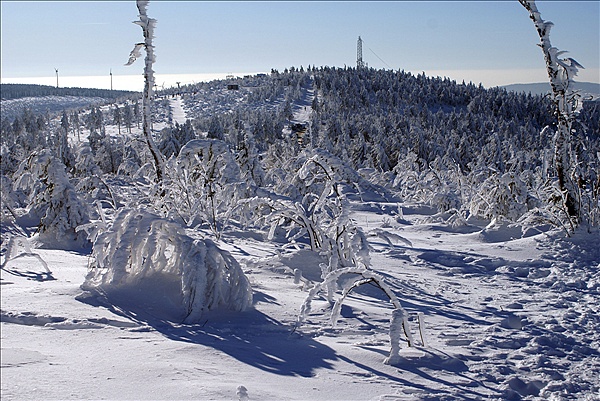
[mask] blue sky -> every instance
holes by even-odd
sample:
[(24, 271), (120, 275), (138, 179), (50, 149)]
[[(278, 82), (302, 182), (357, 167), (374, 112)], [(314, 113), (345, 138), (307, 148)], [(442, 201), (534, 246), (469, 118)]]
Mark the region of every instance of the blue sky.
[[(356, 42), (359, 35), (363, 38), (363, 58), (371, 67), (401, 69), (414, 72), (424, 71), (429, 75), (444, 75), (489, 86), (523, 82), (538, 82), (546, 80), (542, 52), (536, 45), (540, 41), (526, 11), (517, 1), (401, 1), (257, 2), (151, 1), (148, 8), (148, 15), (158, 20), (155, 43), (157, 60), (154, 68), (157, 74), (180, 74), (262, 72), (302, 65), (354, 66), (356, 62)], [(129, 67), (124, 66), (133, 44), (142, 40), (141, 28), (131, 22), (138, 18), (135, 1), (31, 2), (1, 0), (2, 82), (13, 82), (22, 77), (54, 77), (54, 68), (58, 68), (61, 76), (107, 76), (111, 68), (114, 76), (142, 74), (143, 62), (139, 61)], [(551, 36), (553, 45), (566, 51), (587, 69), (579, 74), (581, 81), (600, 82), (600, 1), (537, 1), (542, 17), (555, 23)]]

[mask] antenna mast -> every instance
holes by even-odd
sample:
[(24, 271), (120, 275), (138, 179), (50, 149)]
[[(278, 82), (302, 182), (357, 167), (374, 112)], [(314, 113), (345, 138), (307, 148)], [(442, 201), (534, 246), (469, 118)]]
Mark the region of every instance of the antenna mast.
[(357, 46), (357, 69), (359, 68), (363, 68), (365, 67), (365, 63), (363, 62), (362, 55), (362, 40), (360, 36), (358, 37)]
[(58, 71), (60, 71), (56, 68), (55, 67), (56, 77), (56, 87), (59, 88), (59, 83), (58, 78), (59, 76)]

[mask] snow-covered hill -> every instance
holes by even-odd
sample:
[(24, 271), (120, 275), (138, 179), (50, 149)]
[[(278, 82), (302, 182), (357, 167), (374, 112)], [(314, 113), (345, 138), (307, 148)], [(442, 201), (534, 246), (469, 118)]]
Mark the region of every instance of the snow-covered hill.
[(24, 109), (29, 109), (35, 114), (53, 114), (68, 110), (79, 109), (87, 106), (103, 104), (107, 102), (105, 98), (91, 97), (69, 96), (44, 96), (40, 97), (27, 97), (0, 101), (1, 113), (2, 117), (12, 121), (16, 117), (22, 114)]
[[(542, 83), (516, 84), (506, 85), (502, 87), (509, 91), (529, 93), (533, 95), (541, 95), (543, 96), (549, 94), (551, 90), (549, 83), (546, 82)], [(600, 99), (600, 84), (588, 82), (574, 82), (573, 87), (576, 90), (585, 98)]]
[(15, 117), (20, 116), (24, 109), (28, 109), (33, 113), (37, 115), (42, 114), (48, 114), (52, 115), (67, 110), (79, 109), (100, 104), (107, 103), (112, 100), (136, 95), (134, 92), (105, 90), (86, 88), (54, 87), (42, 85), (14, 84), (0, 84), (1, 99), (0, 105), (2, 119), (6, 119), (12, 123)]

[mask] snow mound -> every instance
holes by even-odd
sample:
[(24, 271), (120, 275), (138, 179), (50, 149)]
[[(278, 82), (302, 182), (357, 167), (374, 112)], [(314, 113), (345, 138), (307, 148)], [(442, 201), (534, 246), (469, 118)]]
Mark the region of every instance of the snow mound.
[(237, 311), (246, 310), (252, 304), (252, 294), (249, 282), (237, 261), (227, 252), (220, 249), (210, 240), (195, 240), (188, 236), (180, 225), (147, 212), (135, 210), (123, 210), (117, 216), (112, 226), (98, 237), (94, 244), (92, 266), (81, 289), (99, 292), (121, 307), (144, 310), (155, 317), (171, 321), (197, 322), (205, 311), (222, 308)]

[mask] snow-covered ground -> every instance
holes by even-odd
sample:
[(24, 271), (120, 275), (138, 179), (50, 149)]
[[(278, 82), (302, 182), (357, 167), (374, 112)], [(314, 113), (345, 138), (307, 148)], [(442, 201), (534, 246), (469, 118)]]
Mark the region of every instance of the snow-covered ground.
[(186, 113), (183, 106), (183, 101), (180, 95), (170, 100), (170, 104), (172, 116), (173, 123), (177, 123), (181, 125), (185, 124), (187, 118)]
[[(392, 308), (387, 298), (374, 287), (364, 285), (351, 294), (341, 310), (341, 317), (335, 329), (329, 323), (330, 306), (323, 298), (313, 302), (313, 312), (302, 327), (294, 329), (296, 318), (307, 292), (294, 281), (293, 269), (300, 268), (305, 278), (318, 282), (320, 257), (307, 249), (283, 250), (280, 243), (265, 241), (266, 232), (226, 232), (218, 246), (231, 252), (241, 264), (253, 287), (254, 308), (244, 313), (209, 313), (202, 324), (187, 325), (161, 320), (127, 302), (114, 305), (81, 290), (90, 260), (86, 254), (55, 250), (33, 249), (47, 263), (50, 274), (36, 257), (23, 257), (9, 261), (1, 271), (1, 391), (3, 400), (56, 399), (154, 399), (238, 400), (244, 398), (237, 386), (245, 386), (249, 400), (427, 400), (600, 399), (600, 273), (599, 236), (580, 233), (566, 240), (562, 234), (540, 234), (524, 238), (510, 228), (485, 227), (485, 223), (453, 228), (437, 221), (431, 208), (414, 204), (352, 203), (352, 217), (367, 233), (375, 228), (407, 238), (413, 245), (388, 243), (380, 237), (370, 236), (372, 267), (383, 275), (409, 314), (412, 332), (418, 346), (401, 348), (401, 361), (392, 367), (383, 363), (389, 352), (389, 322)], [(420, 338), (416, 316), (423, 312), (425, 345)]]

